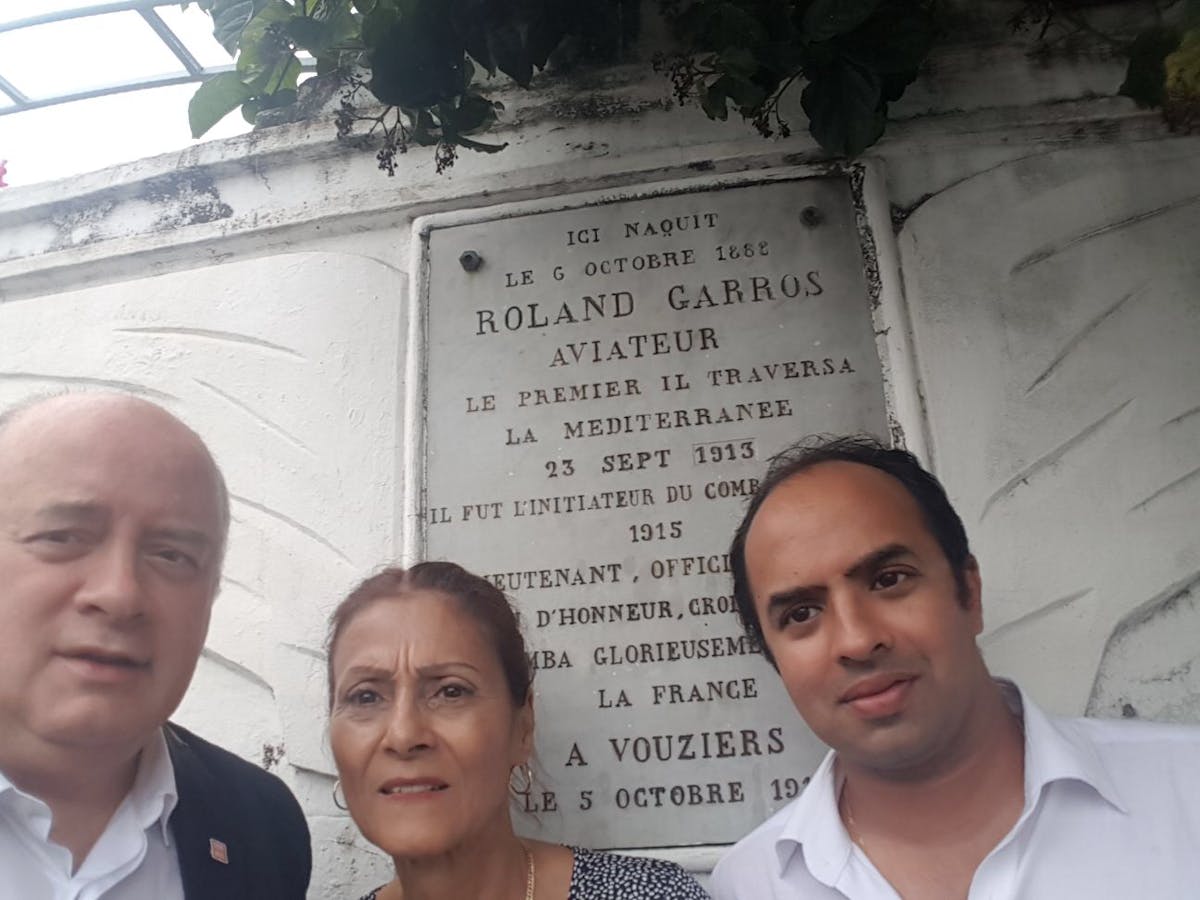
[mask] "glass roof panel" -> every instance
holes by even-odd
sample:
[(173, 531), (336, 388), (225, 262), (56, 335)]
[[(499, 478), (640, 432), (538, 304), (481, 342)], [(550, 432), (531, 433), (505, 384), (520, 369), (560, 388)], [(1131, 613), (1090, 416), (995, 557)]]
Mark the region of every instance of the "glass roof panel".
[(183, 11), (176, 5), (156, 8), (155, 12), (188, 49), (199, 63), (206, 68), (229, 65), (234, 60), (217, 41), (212, 34), (213, 23), (211, 18), (196, 6), (191, 6)]
[(44, 98), (79, 90), (132, 81), (151, 76), (185, 72), (183, 65), (137, 12), (127, 11), (57, 22), (0, 33), (0, 74), (31, 99)]
[[(7, 184), (16, 187), (72, 176), (153, 155), (178, 150), (198, 142), (191, 140), (187, 116), (188, 101), (198, 86), (193, 83), (111, 95), (20, 112), (0, 117), (0, 159), (7, 159)], [(207, 141), (248, 132), (251, 126), (235, 111), (204, 136)]]
[[(184, 11), (177, 0), (0, 0), (0, 76), (25, 98), (14, 100), (0, 91), (0, 158), (8, 159), (8, 184), (16, 186), (75, 175), (194, 144), (187, 125), (187, 103), (203, 76), (232, 68), (232, 59), (212, 37), (212, 20), (194, 5)], [(250, 127), (235, 110), (204, 136), (208, 140), (245, 133)], [(55, 16), (80, 11), (79, 16), (4, 31), (5, 24)], [(171, 48), (172, 44), (190, 57), (191, 75)], [(154, 11), (154, 25), (130, 6)], [(300, 55), (307, 70), (300, 80), (311, 76), (312, 57)], [(148, 82), (186, 80), (192, 83), (152, 86)]]
[(96, 5), (99, 0), (93, 0), (89, 3), (82, 0), (40, 0), (35, 4), (13, 0), (0, 0), (0, 24), (52, 13), (83, 8)]

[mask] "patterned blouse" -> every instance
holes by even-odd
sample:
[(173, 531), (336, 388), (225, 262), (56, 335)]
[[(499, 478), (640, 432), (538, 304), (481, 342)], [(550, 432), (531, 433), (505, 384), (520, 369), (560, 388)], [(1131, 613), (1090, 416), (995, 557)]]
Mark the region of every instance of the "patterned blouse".
[[(643, 857), (632, 857), (571, 847), (574, 854), (574, 866), (567, 900), (708, 900), (708, 896), (700, 886), (675, 863)], [(381, 887), (366, 895), (361, 900), (375, 900)]]

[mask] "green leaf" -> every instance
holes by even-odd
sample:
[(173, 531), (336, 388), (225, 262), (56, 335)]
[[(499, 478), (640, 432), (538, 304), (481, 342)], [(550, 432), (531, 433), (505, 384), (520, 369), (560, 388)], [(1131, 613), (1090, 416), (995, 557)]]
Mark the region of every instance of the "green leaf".
[(472, 93), (464, 96), (456, 109), (452, 110), (452, 114), (454, 122), (454, 131), (459, 134), (470, 134), (485, 130), (496, 121), (496, 109), (490, 101), (481, 95)]
[(885, 127), (885, 108), (879, 76), (845, 61), (840, 61), (815, 74), (802, 93), (802, 106), (810, 121), (810, 133), (825, 150), (848, 157), (856, 156), (879, 139)]
[(538, 70), (544, 69), (548, 62), (550, 56), (562, 44), (568, 33), (567, 27), (559, 17), (546, 16), (536, 18), (529, 22), (526, 34), (526, 51), (530, 62)]
[(721, 52), (719, 57), (720, 63), (719, 67), (722, 71), (747, 76), (753, 75), (759, 69), (759, 62), (752, 50), (743, 46), (736, 46), (727, 48)]
[(1172, 130), (1190, 133), (1200, 129), (1200, 26), (1186, 31), (1178, 49), (1165, 59), (1166, 79), (1166, 91), (1163, 110), (1163, 116)]
[[(773, 41), (757, 50), (757, 59), (760, 65), (776, 74), (781, 81), (792, 73), (803, 70), (809, 62), (812, 56), (813, 45), (807, 46), (787, 41)], [(814, 46), (823, 50), (831, 47), (828, 43)], [(831, 61), (834, 54), (830, 53), (826, 62)]]
[(410, 134), (411, 140), (418, 145), (425, 146), (436, 145), (441, 139), (435, 132), (439, 126), (427, 109), (422, 109), (418, 111), (409, 111), (411, 120), (414, 124)]
[(839, 52), (861, 67), (882, 74), (915, 72), (927, 57), (938, 35), (938, 26), (932, 14), (925, 7), (903, 0), (883, 0), (874, 14), (856, 29), (840, 37), (836, 42)]
[(280, 90), (294, 89), (301, 68), (286, 32), (286, 27), (292, 18), (292, 7), (281, 0), (274, 0), (264, 7), (244, 30), (236, 69), (242, 80), (257, 94), (271, 95)]
[(400, 14), (396, 9), (381, 4), (372, 11), (364, 16), (361, 27), (361, 35), (363, 43), (368, 50), (374, 50), (386, 41), (388, 32), (399, 22)]
[(1166, 76), (1166, 87), (1168, 93), (1200, 99), (1200, 26), (1186, 32), (1180, 42), (1179, 48), (1170, 54), (1164, 61)]
[(244, 121), (251, 125), (255, 125), (258, 113), (262, 110), (262, 99), (258, 97), (252, 97), (242, 104), (241, 111)]
[(261, 9), (267, 5), (268, 0), (212, 0), (201, 6), (212, 16), (214, 24), (213, 33), (215, 38), (232, 56), (236, 53), (243, 31)]
[(831, 41), (805, 45), (804, 50), (804, 61), (803, 70), (806, 72), (819, 70), (833, 64), (839, 58), (838, 45)]
[(283, 89), (270, 94), (264, 94), (253, 97), (242, 104), (242, 115), (246, 122), (252, 125), (256, 124), (258, 114), (263, 111), (280, 108), (293, 104), (297, 98), (297, 92), (293, 89)]
[(261, 110), (276, 109), (291, 105), (296, 102), (298, 95), (298, 91), (293, 87), (289, 87), (279, 89), (268, 95), (263, 96), (261, 100)]
[(709, 2), (692, 2), (671, 19), (671, 24), (677, 36), (684, 38), (696, 35), (704, 31), (708, 21), (715, 9), (716, 4)]
[[(283, 60), (281, 65), (272, 72), (267, 84), (265, 92), (270, 96), (280, 95), (278, 100), (273, 106), (285, 105), (294, 101), (298, 84), (298, 79), (303, 70), (301, 63), (293, 55)], [(290, 92), (291, 100), (285, 98)]]
[(402, 19), (389, 30), (383, 41), (369, 54), (372, 74), (368, 87), (379, 100), (387, 104), (408, 108), (429, 107), (458, 96), (462, 91), (464, 69), (466, 62), (465, 50), (446, 17), (430, 7), (424, 7), (415, 15)]
[(242, 35), (236, 67), (244, 82), (261, 91), (270, 79), (270, 75), (293, 53), (283, 28), (292, 17), (292, 7), (281, 0), (272, 0), (264, 6), (245, 28)]
[(319, 55), (332, 45), (332, 31), (326, 23), (310, 17), (300, 16), (294, 16), (287, 22), (287, 32), (296, 45), (308, 51), (314, 55)]
[(1156, 26), (1138, 34), (1129, 50), (1130, 59), (1124, 80), (1117, 93), (1130, 97), (1141, 107), (1160, 107), (1164, 101), (1166, 76), (1165, 58), (1179, 47), (1181, 35), (1177, 29)]
[(465, 49), (472, 59), (487, 72), (490, 76), (495, 77), (497, 70), (495, 61), (492, 56), (488, 39), (488, 33), (484, 23), (481, 19), (472, 19), (460, 25), (460, 31)]
[(728, 116), (728, 96), (725, 90), (725, 83), (726, 79), (722, 77), (700, 92), (700, 103), (703, 110), (710, 119), (722, 121), (726, 121)]
[(880, 4), (880, 0), (814, 0), (804, 13), (804, 25), (805, 37), (812, 42), (821, 42), (849, 32), (861, 25), (872, 15)]
[(673, 21), (674, 29), (679, 36), (696, 51), (720, 50), (731, 46), (749, 46), (767, 41), (768, 37), (760, 18), (760, 11), (744, 9), (741, 4), (724, 0), (703, 0), (691, 4)]
[(728, 74), (719, 79), (724, 83), (724, 89), (729, 98), (735, 103), (744, 116), (751, 116), (766, 99), (768, 95), (767, 91), (753, 80), (732, 74)]
[(492, 144), (475, 141), (466, 137), (459, 135), (455, 141), (459, 145), (474, 151), (492, 154), (502, 151), (508, 146), (507, 142), (500, 144)]
[[(294, 87), (296, 78), (301, 70), (299, 62), (291, 52), (268, 47), (262, 48), (255, 46), (242, 51), (238, 60), (237, 71), (242, 80), (256, 93), (270, 94), (284, 87)], [(290, 74), (291, 84), (287, 83)]]
[(190, 128), (193, 138), (199, 138), (218, 122), (249, 99), (252, 93), (249, 87), (244, 84), (236, 72), (225, 72), (213, 76), (201, 84), (189, 102), (188, 112)]
[(296, 45), (308, 51), (314, 56), (319, 56), (335, 48), (346, 47), (359, 43), (360, 24), (345, 1), (335, 3), (327, 2), (318, 5), (318, 11), (310, 16), (293, 16), (287, 24), (287, 32)]
[(317, 56), (315, 67), (315, 71), (318, 76), (328, 74), (339, 70), (344, 67), (344, 60), (348, 59), (352, 59), (355, 54), (346, 54), (336, 51)]
[(881, 81), (883, 100), (887, 103), (895, 102), (901, 98), (908, 85), (915, 81), (919, 73), (916, 69), (907, 72), (884, 73), (879, 76)]
[(718, 49), (733, 46), (750, 47), (766, 42), (769, 38), (761, 20), (757, 15), (732, 3), (722, 3), (706, 23), (705, 33), (702, 37), (705, 45)]
[(533, 65), (524, 43), (521, 33), (513, 23), (507, 22), (498, 25), (488, 33), (488, 48), (497, 68), (522, 87), (528, 88), (533, 74)]
[(284, 26), (292, 20), (295, 11), (291, 4), (282, 0), (270, 0), (259, 4), (259, 8), (255, 15), (245, 26), (242, 33), (242, 49), (249, 45), (259, 45), (269, 41), (278, 41), (278, 36), (285, 32)]

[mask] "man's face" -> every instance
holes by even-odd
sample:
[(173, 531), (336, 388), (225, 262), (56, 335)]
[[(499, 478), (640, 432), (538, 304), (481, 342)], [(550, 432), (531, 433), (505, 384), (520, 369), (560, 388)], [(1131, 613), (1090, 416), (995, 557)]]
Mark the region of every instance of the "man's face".
[(768, 496), (753, 520), (746, 542), (746, 562), (752, 596), (766, 641), (793, 702), (811, 729), (849, 764), (896, 777), (934, 770), (968, 746), (973, 726), (972, 707), (989, 679), (974, 641), (982, 626), (979, 579), (973, 560), (967, 569), (964, 597), (938, 543), (925, 524), (917, 504), (900, 482), (873, 467), (838, 461), (819, 464), (784, 481)]
[(205, 637), (218, 576), (221, 514), (213, 465), (193, 435), (159, 409), (127, 400), (81, 396), (50, 401), (21, 415), (0, 434), (0, 732), (11, 745), (26, 748), (140, 746), (176, 708), (190, 680)]

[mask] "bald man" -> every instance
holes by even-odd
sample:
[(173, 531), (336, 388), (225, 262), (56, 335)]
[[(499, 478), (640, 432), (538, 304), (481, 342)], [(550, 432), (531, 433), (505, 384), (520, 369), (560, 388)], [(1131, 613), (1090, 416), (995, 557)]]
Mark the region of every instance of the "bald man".
[(167, 722), (188, 686), (205, 640), (228, 532), (228, 497), (219, 469), (200, 438), (165, 410), (139, 399), (118, 395), (74, 394), (24, 404), (0, 416), (0, 867), (7, 896), (61, 900), (216, 900), (305, 897), (311, 865), (308, 830), (299, 806), (279, 779)]

